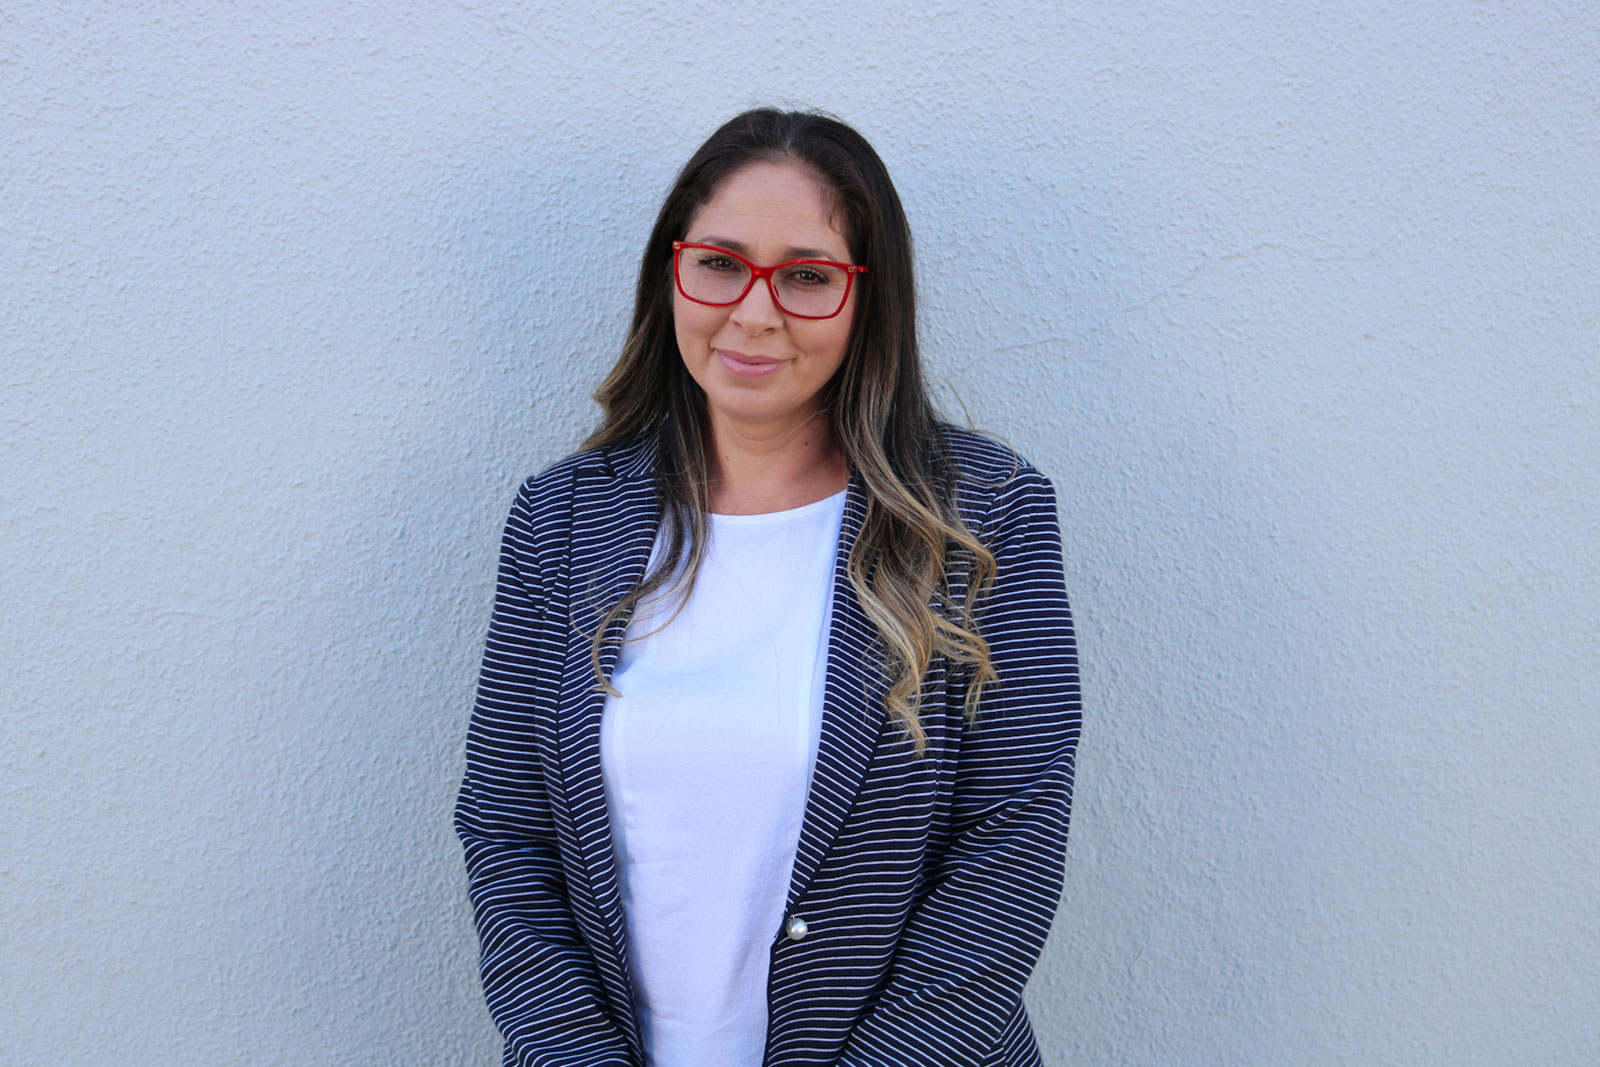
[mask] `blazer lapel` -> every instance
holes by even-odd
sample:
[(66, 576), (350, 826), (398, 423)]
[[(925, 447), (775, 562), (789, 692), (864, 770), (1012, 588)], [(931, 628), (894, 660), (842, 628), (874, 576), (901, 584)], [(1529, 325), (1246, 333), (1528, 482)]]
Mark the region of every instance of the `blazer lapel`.
[(851, 476), (835, 559), (822, 718), (819, 745), (786, 905), (793, 908), (809, 886), (854, 803), (871, 758), (880, 742), (886, 723), (884, 708), (889, 682), (882, 665), (879, 635), (863, 608), (848, 575), (849, 555), (863, 525), (866, 506), (865, 489), (857, 476)]
[[(655, 457), (654, 443), (641, 443), (575, 472), (568, 580), (569, 622), (557, 721), (557, 752), (568, 813), (581, 855), (589, 893), (610, 940), (611, 959), (622, 986), (617, 992), (630, 1019), (625, 921), (618, 886), (600, 756), (600, 728), (605, 699), (591, 661), (591, 639), (607, 610), (643, 577), (662, 512), (652, 476)], [(599, 659), (608, 678), (616, 666), (627, 619), (616, 619), (606, 630)]]

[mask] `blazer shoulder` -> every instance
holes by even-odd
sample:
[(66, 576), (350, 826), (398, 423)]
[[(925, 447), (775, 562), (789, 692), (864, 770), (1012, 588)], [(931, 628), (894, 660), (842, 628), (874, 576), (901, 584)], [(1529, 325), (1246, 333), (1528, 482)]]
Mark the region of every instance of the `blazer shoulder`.
[(959, 497), (995, 502), (1020, 489), (1042, 486), (1053, 490), (1048, 478), (1028, 460), (998, 438), (984, 433), (947, 424), (939, 424), (947, 467), (945, 476), (952, 481)]
[(571, 507), (573, 503), (573, 486), (580, 477), (627, 478), (649, 474), (653, 466), (654, 450), (651, 442), (639, 437), (608, 446), (582, 450), (567, 456), (525, 479), (519, 493), (519, 505), (532, 510), (545, 510), (551, 507)]
[(601, 468), (601, 450), (589, 449), (572, 454), (525, 478), (519, 492), (520, 501), (533, 507), (546, 506), (556, 500), (569, 496), (575, 475), (582, 471)]
[(626, 443), (618, 446), (576, 452), (524, 479), (513, 501), (505, 530), (503, 546), (526, 574), (546, 572), (566, 552), (574, 514), (583, 508), (588, 498), (609, 496), (609, 484), (637, 451)]
[(973, 483), (997, 486), (1024, 474), (1038, 475), (1037, 468), (1008, 445), (992, 435), (942, 422), (939, 429), (945, 454), (949, 465), (949, 475), (959, 483)]
[(1040, 470), (1008, 445), (992, 436), (947, 424), (941, 424), (948, 477), (952, 481), (958, 510), (969, 528), (985, 543), (995, 541), (1004, 528), (1029, 519), (1030, 514), (1048, 512), (1053, 515), (1057, 508), (1054, 486)]

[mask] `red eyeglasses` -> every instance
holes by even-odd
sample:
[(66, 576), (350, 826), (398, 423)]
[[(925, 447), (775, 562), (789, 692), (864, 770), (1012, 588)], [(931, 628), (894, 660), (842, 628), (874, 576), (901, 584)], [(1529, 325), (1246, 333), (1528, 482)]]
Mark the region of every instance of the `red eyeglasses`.
[(822, 260), (800, 259), (762, 268), (734, 252), (716, 246), (673, 241), (676, 287), (686, 299), (709, 306), (728, 307), (743, 300), (757, 280), (765, 278), (776, 306), (787, 315), (807, 319), (828, 319), (841, 313), (856, 274), (868, 272), (868, 267)]

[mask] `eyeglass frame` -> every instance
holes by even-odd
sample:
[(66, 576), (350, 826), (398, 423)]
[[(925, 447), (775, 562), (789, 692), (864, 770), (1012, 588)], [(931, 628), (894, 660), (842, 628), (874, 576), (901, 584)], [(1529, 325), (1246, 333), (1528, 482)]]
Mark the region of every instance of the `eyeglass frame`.
[[(719, 307), (731, 307), (743, 301), (759, 279), (765, 278), (774, 306), (784, 314), (796, 318), (811, 320), (824, 320), (838, 317), (848, 300), (855, 275), (869, 272), (868, 266), (817, 259), (796, 259), (764, 267), (758, 266), (744, 256), (720, 246), (677, 240), (673, 240), (673, 263), (675, 287), (684, 298), (704, 306)], [(846, 285), (837, 310), (827, 315), (813, 316), (796, 313), (785, 307), (778, 295), (773, 279), (774, 273), (782, 268), (804, 264), (827, 266), (843, 270), (846, 274)], [(735, 299), (724, 302), (712, 302), (691, 296), (684, 288), (679, 265), (681, 253), (685, 248), (704, 249), (726, 255), (744, 265), (751, 272), (746, 285)]]

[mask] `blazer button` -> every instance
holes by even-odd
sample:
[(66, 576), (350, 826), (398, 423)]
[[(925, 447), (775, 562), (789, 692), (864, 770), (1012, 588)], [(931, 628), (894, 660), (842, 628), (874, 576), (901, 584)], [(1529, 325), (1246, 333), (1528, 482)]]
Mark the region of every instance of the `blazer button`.
[(798, 916), (790, 916), (785, 925), (785, 932), (788, 939), (792, 941), (800, 941), (807, 935), (808, 929), (806, 922)]

